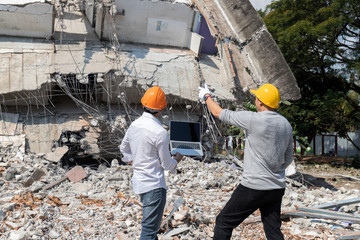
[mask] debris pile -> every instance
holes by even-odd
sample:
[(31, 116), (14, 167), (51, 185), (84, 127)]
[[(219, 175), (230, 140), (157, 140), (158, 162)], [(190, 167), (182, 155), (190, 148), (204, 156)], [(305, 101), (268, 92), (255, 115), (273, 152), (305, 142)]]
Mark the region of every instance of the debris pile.
[[(131, 166), (121, 164), (120, 160), (115, 159), (107, 166), (101, 164), (95, 167), (85, 167), (63, 168), (39, 155), (24, 154), (17, 152), (2, 152), (0, 156), (0, 239), (18, 240), (32, 239), (137, 239), (140, 234), (142, 211), (140, 199), (133, 191), (131, 182), (132, 172)], [(242, 162), (232, 156), (219, 155), (209, 163), (190, 158), (186, 158), (179, 164), (176, 175), (168, 174), (167, 179), (168, 183), (167, 204), (160, 232), (160, 239), (211, 239), (216, 217), (241, 179)], [(288, 178), (288, 186), (283, 201), (283, 223), (282, 230), (286, 239), (357, 239), (348, 237), (360, 233), (360, 189), (347, 189), (331, 190), (327, 188), (308, 187), (297, 178)], [(234, 230), (233, 239), (265, 239), (260, 213), (257, 211)]]

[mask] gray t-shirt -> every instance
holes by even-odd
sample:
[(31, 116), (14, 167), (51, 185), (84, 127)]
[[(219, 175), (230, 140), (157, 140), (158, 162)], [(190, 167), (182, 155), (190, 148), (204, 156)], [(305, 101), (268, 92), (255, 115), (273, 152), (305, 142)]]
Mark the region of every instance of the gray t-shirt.
[(257, 190), (263, 190), (280, 189), (286, 187), (285, 176), (285, 168), (290, 165), (293, 160), (293, 141), (292, 128), (289, 122), (281, 115), (273, 111), (252, 112), (248, 111), (232, 111), (225, 109), (221, 113), (219, 119), (226, 123), (243, 128), (246, 132), (244, 159), (244, 169), (241, 184), (246, 187)]

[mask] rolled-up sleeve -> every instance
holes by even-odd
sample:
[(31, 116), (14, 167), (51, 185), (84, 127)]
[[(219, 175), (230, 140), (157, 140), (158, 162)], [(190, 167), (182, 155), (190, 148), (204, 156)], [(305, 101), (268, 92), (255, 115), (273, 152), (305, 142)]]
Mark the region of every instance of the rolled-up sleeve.
[(157, 146), (160, 162), (161, 165), (164, 170), (167, 170), (174, 174), (176, 173), (177, 161), (171, 157), (169, 150), (169, 136), (167, 132), (165, 131), (160, 134), (157, 140)]
[(125, 162), (129, 162), (133, 161), (132, 158), (131, 150), (128, 136), (125, 133), (125, 136), (122, 141), (121, 145), (119, 146), (120, 150), (120, 151), (123, 155), (122, 161)]

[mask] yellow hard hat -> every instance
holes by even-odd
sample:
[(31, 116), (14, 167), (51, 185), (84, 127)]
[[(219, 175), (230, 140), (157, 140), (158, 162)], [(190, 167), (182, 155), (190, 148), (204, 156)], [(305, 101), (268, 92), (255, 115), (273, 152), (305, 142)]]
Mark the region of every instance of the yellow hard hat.
[(256, 90), (251, 89), (250, 91), (263, 103), (269, 107), (273, 108), (277, 108), (279, 107), (280, 95), (278, 90), (274, 85), (270, 84), (264, 84)]
[(165, 108), (167, 104), (166, 98), (165, 94), (161, 88), (157, 86), (155, 86), (147, 90), (141, 100), (142, 105), (146, 108), (148, 109), (155, 110), (156, 113), (157, 109), (159, 111)]

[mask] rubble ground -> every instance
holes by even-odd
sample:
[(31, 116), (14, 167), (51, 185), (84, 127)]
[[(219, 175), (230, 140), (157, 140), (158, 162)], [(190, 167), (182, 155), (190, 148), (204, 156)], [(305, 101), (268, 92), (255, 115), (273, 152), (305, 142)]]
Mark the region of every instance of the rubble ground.
[[(6, 152), (0, 154), (0, 225), (0, 239), (20, 240), (35, 239), (138, 239), (141, 229), (141, 204), (138, 196), (133, 192), (131, 183), (132, 171), (131, 166), (119, 164), (119, 160), (113, 159), (110, 167), (99, 165), (97, 169), (85, 167), (86, 177), (76, 182), (66, 179), (46, 190), (45, 186), (55, 182), (64, 177), (69, 170), (36, 155)], [(230, 197), (231, 193), (241, 180), (242, 162), (233, 156), (220, 155), (209, 163), (187, 157), (179, 164), (176, 175), (167, 174), (168, 188), (167, 201), (162, 228), (159, 235), (159, 239), (212, 239), (214, 224), (216, 216)], [(346, 179), (352, 184), (338, 185), (329, 179), (310, 174), (315, 173), (324, 174), (327, 168), (320, 164), (311, 171), (304, 165), (298, 164), (298, 172), (287, 179), (288, 184), (283, 201), (282, 211), (296, 211), (300, 207), (311, 207), (327, 203), (356, 199), (360, 198), (359, 181)], [(344, 236), (360, 234), (360, 201), (327, 210), (348, 215), (352, 220), (298, 217), (283, 214), (282, 230), (286, 239), (339, 239)], [(259, 211), (256, 211), (234, 230), (232, 240), (265, 239)], [(329, 184), (320, 186), (314, 184), (319, 177)], [(360, 176), (352, 170), (345, 175)]]
[(360, 180), (360, 168), (356, 168), (352, 167), (352, 162), (353, 158), (348, 158), (329, 156), (307, 156), (303, 157), (297, 157), (295, 161), (298, 167), (297, 170), (303, 174), (307, 174), (316, 178), (318, 182), (313, 184), (318, 187), (322, 187), (321, 182), (332, 185), (334, 188), (339, 189), (343, 187), (347, 189), (359, 189), (360, 185), (360, 181), (355, 181), (350, 177), (359, 178)]

